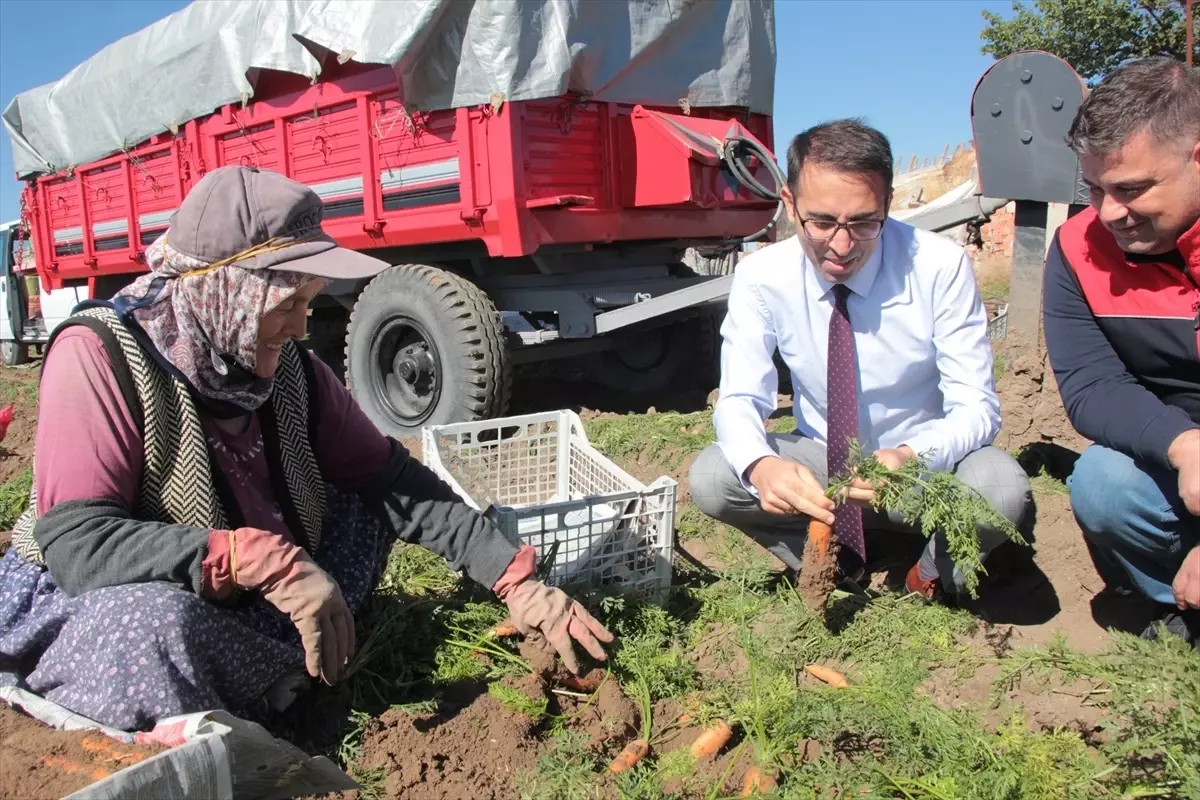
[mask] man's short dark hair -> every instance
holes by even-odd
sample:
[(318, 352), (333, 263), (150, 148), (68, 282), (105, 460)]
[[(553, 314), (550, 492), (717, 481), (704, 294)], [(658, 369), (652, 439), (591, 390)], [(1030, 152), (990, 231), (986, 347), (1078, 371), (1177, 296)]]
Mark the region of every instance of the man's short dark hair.
[(1131, 61), (1108, 74), (1090, 93), (1078, 110), (1068, 133), (1069, 145), (1079, 155), (1101, 155), (1116, 152), (1134, 135), (1146, 131), (1159, 142), (1185, 137), (1200, 138), (1200, 71), (1172, 58), (1156, 57)]
[(794, 138), (788, 150), (788, 185), (794, 193), (798, 188), (800, 175), (806, 162), (829, 167), (840, 172), (856, 174), (876, 174), (882, 177), (886, 189), (890, 190), (893, 179), (893, 159), (889, 141), (882, 133), (857, 119), (843, 119), (819, 124), (804, 131)]

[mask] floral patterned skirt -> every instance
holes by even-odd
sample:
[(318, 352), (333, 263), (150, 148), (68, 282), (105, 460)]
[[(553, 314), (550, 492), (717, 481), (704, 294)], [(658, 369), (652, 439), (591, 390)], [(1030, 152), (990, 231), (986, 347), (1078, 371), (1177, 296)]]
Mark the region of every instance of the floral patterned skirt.
[[(0, 560), (0, 673), (15, 674), (22, 687), (96, 721), (122, 730), (147, 730), (164, 717), (218, 708), (254, 719), (266, 711), (266, 694), (273, 685), (306, 675), (304, 655), (296, 629), (287, 617), (259, 597), (241, 607), (220, 607), (178, 586), (154, 582), (106, 587), (68, 598), (46, 569), (23, 560), (11, 548)], [(314, 560), (336, 580), (351, 611), (357, 612), (380, 578), (395, 536), (356, 495), (342, 494), (328, 486), (328, 509), (322, 543)]]

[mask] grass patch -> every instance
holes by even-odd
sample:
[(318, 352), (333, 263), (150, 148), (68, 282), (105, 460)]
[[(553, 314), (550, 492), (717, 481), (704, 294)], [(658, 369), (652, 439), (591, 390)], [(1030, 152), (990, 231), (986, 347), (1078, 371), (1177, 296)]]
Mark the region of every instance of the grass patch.
[[(920, 798), (924, 800), (1127, 797), (1200, 797), (1200, 675), (1194, 650), (1170, 637), (1156, 643), (1118, 634), (1110, 650), (1096, 655), (1075, 653), (1061, 643), (997, 653), (982, 643), (977, 617), (902, 593), (834, 593), (825, 620), (813, 614), (788, 582), (779, 580), (776, 563), (742, 535), (719, 536), (716, 523), (689, 505), (677, 517), (680, 539), (704, 539), (721, 568), (691, 584), (678, 581), (663, 609), (614, 595), (591, 608), (617, 636), (609, 649), (611, 676), (642, 712), (669, 698), (691, 714), (697, 727), (720, 717), (736, 731), (723, 753), (737, 749), (737, 775), (753, 762), (779, 776), (778, 798)], [(631, 800), (721, 796), (719, 776), (700, 769), (685, 748), (669, 746), (659, 732), (672, 721), (641, 713), (652, 751), (636, 767), (614, 777), (603, 772), (615, 751), (595, 751), (568, 716), (498, 681), (529, 671), (509, 640), (491, 639), (486, 631), (507, 612), (490, 594), (452, 574), (441, 559), (418, 548), (398, 545), (360, 629), (361, 648), (346, 684), (350, 731), (337, 755), (373, 799), (383, 791), (384, 774), (355, 772), (365, 721), (397, 705), (431, 712), (445, 687), (467, 680), (488, 682), (487, 692), (510, 710), (540, 722), (537, 765), (514, 777), (514, 795), (529, 799), (614, 797)], [(711, 415), (704, 412), (593, 419), (587, 422), (592, 443), (615, 458), (640, 458), (663, 466), (712, 442)], [(1084, 679), (1105, 711), (1100, 737), (1070, 729), (1034, 727), (1007, 692), (1047, 693)], [(968, 706), (939, 700), (932, 687), (975, 680), (984, 668), (996, 675), (991, 697)], [(809, 676), (803, 668), (816, 663), (845, 673), (851, 686), (834, 688)], [(1066, 491), (1043, 467), (1033, 481), (1040, 492)], [(497, 648), (486, 661), (471, 655), (472, 648)]]
[(27, 468), (11, 477), (7, 481), (0, 485), (0, 530), (11, 530), (16, 520), (25, 510), (28, 505), (30, 491), (32, 484), (33, 476), (31, 468)]
[(1035, 492), (1043, 494), (1069, 495), (1069, 490), (1065, 482), (1049, 474), (1045, 465), (1042, 465), (1039, 469), (1038, 473), (1030, 479), (1031, 484)]
[(995, 354), (993, 360), (993, 378), (995, 383), (999, 383), (1005, 374), (1006, 370), (1006, 361), (1003, 355), (999, 354)]
[(23, 398), (35, 406), (38, 398), (38, 382), (34, 380), (17, 380), (0, 374), (0, 405), (16, 402), (19, 398)]
[(711, 541), (716, 535), (716, 521), (692, 505), (688, 505), (678, 516), (676, 522), (676, 530), (679, 541), (684, 542), (696, 540)]
[(651, 458), (667, 469), (677, 469), (687, 455), (699, 451), (716, 441), (711, 409), (686, 414), (674, 412), (594, 418), (586, 421), (585, 426), (590, 443), (611, 458)]
[(991, 302), (995, 301), (1002, 302), (1006, 301), (1010, 294), (1010, 280), (1008, 275), (998, 275), (990, 277), (980, 283), (980, 291), (981, 299), (986, 302)]

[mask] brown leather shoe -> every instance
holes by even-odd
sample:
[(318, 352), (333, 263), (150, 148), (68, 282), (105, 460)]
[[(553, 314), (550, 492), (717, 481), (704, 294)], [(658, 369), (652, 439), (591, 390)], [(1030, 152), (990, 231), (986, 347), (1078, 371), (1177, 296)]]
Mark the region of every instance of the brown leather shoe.
[(919, 572), (919, 564), (914, 564), (907, 574), (905, 581), (906, 590), (920, 595), (929, 600), (933, 600), (938, 591), (940, 581), (936, 578), (928, 580), (922, 579)]

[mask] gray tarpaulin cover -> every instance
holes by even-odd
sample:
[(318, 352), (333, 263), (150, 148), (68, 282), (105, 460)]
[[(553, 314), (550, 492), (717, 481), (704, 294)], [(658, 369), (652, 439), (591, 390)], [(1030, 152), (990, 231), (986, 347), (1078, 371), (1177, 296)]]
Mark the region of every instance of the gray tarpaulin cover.
[(238, 0), (198, 0), (186, 8), (103, 49), (56, 82), (17, 95), (4, 112), (3, 121), (12, 142), (14, 167), (21, 177), (71, 167), (105, 157), (229, 103), (255, 96), (254, 70), (268, 68), (318, 78), (320, 54), (327, 50), (363, 63), (393, 65), (405, 103), (428, 110), (489, 103), (496, 92), (513, 101), (557, 96), (569, 91), (589, 92), (596, 100), (674, 105), (684, 98), (693, 106), (736, 106), (771, 114), (775, 71), (774, 0)]

